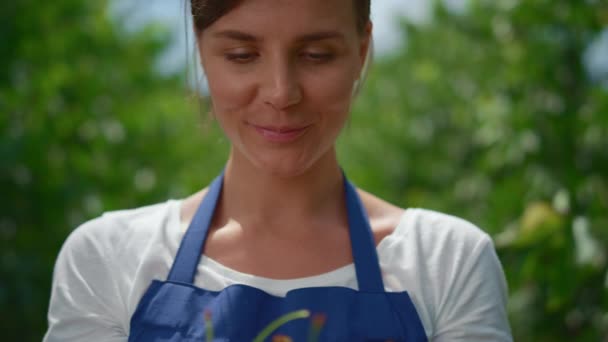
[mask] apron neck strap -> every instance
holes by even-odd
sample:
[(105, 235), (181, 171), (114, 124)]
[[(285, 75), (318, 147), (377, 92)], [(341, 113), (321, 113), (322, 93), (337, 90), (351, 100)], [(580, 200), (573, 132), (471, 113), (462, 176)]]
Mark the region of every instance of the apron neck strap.
[(189, 226), (185, 233), (168, 276), (169, 281), (193, 284), (198, 264), (203, 253), (203, 249), (217, 204), (220, 197), (223, 185), (224, 173), (223, 171), (210, 185)]
[[(373, 236), (365, 210), (353, 185), (343, 176), (352, 253), (354, 261), (359, 290), (365, 292), (383, 292), (384, 288)], [(223, 185), (224, 173), (222, 172), (211, 184), (191, 222), (182, 240), (174, 262), (168, 276), (168, 281), (192, 284), (195, 276), (215, 210), (220, 197)]]
[(346, 202), (348, 219), (352, 253), (355, 266), (359, 291), (366, 292), (384, 292), (384, 286), (381, 274), (377, 252), (376, 253), (375, 241), (367, 215), (354, 186), (344, 177), (344, 184), (346, 196)]

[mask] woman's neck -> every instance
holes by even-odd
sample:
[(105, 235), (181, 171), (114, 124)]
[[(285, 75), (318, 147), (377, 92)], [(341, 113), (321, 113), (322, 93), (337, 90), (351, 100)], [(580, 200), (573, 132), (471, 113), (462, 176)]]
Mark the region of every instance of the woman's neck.
[(278, 176), (268, 171), (258, 168), (249, 162), (245, 157), (232, 153), (226, 167), (222, 197), (220, 208), (223, 219), (236, 221), (246, 225), (255, 226), (259, 225), (280, 227), (288, 223), (316, 220), (341, 220), (345, 215), (343, 177), (333, 148), (322, 157), (311, 167), (303, 173), (295, 176), (285, 177)]

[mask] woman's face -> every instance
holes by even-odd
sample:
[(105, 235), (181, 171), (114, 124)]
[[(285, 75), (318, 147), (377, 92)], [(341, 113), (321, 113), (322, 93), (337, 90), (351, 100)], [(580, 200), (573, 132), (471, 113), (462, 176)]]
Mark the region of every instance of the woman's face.
[(333, 155), (334, 143), (348, 116), (354, 84), (358, 78), (367, 52), (371, 24), (363, 37), (357, 30), (353, 0), (245, 0), (198, 35), (199, 52), (208, 81), (214, 115), (232, 143), (232, 158), (245, 158), (255, 166), (282, 176), (298, 175), (304, 172), (325, 156)]

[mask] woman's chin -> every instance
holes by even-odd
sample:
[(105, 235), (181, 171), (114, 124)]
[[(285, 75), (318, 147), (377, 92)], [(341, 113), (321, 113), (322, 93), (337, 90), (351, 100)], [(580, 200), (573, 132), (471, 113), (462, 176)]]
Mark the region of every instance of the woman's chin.
[(322, 169), (327, 166), (331, 168), (333, 163), (336, 163), (335, 158), (332, 158), (333, 154), (328, 151), (324, 153), (316, 153), (308, 149), (294, 150), (296, 149), (279, 151), (266, 149), (258, 151), (246, 151), (250, 153), (238, 153), (243, 151), (233, 150), (232, 157), (232, 161), (240, 165), (249, 164), (248, 168), (252, 167), (251, 171), (279, 178), (285, 179), (299, 177), (313, 171), (313, 169)]

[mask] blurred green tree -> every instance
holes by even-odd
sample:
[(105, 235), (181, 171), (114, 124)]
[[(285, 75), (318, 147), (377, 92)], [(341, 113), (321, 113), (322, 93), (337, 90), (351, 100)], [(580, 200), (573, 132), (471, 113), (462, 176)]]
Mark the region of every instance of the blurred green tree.
[(422, 25), (404, 24), (407, 35), (407, 47), (395, 55), (376, 62), (356, 107), (350, 127), (341, 141), (340, 154), (352, 177), (370, 190), (406, 207), (418, 206), (432, 208), (467, 218), (484, 228), (493, 235), (505, 268), (511, 293), (510, 312), (515, 339), (522, 341), (598, 341), (608, 338), (608, 284), (606, 260), (608, 234), (608, 90), (593, 82), (584, 69), (583, 54), (590, 43), (608, 24), (608, 3), (600, 1), (502, 1), (472, 0), (464, 13), (451, 13), (437, 1), (432, 21)]
[(149, 26), (133, 35), (126, 35), (121, 24), (109, 20), (107, 1), (58, 0), (50, 1), (19, 0), (0, 3), (0, 63), (5, 71), (0, 73), (0, 280), (0, 329), (3, 341), (40, 341), (46, 328), (46, 316), (53, 263), (62, 242), (74, 227), (103, 211), (138, 206), (182, 195), (201, 187), (221, 169), (226, 149), (219, 132), (213, 129), (201, 132), (194, 101), (188, 101), (183, 79), (176, 76), (162, 77), (154, 69), (156, 59), (166, 46), (168, 34), (162, 27)]

